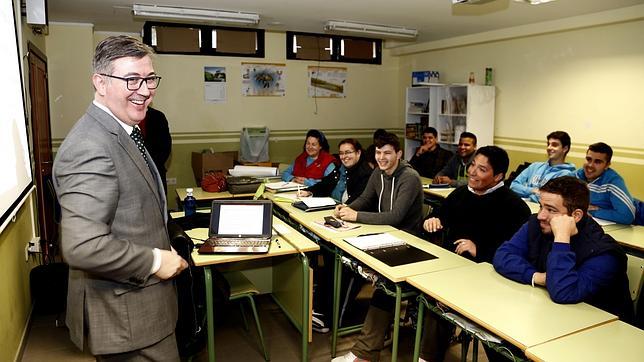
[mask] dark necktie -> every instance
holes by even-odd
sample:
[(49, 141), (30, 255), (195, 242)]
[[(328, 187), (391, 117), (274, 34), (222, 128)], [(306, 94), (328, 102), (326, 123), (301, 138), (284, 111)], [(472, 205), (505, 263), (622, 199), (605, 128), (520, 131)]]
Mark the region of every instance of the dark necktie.
[(134, 126), (134, 127), (130, 135), (132, 139), (133, 139), (143, 158), (148, 166), (149, 166), (144, 144), (143, 139), (143, 137), (141, 131), (138, 126)]

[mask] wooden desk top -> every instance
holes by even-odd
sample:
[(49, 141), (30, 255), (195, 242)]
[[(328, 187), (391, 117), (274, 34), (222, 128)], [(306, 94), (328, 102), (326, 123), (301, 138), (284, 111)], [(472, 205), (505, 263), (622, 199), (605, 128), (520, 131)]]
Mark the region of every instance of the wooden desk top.
[(624, 225), (622, 226), (624, 227), (611, 230), (605, 232), (610, 235), (617, 241), (624, 246), (641, 251), (644, 251), (644, 226)]
[(644, 331), (620, 321), (614, 321), (535, 346), (528, 348), (525, 353), (531, 360), (552, 362), (565, 361), (602, 362), (606, 361), (639, 362), (644, 359)]
[[(278, 227), (281, 234), (273, 238), (269, 252), (264, 254), (219, 254), (203, 255), (198, 253), (196, 249), (192, 252), (192, 258), (196, 266), (203, 266), (233, 262), (267, 258), (283, 255), (294, 254), (301, 252), (307, 252), (319, 250), (319, 246), (315, 243), (276, 217), (273, 217), (273, 225), (283, 225)], [(187, 231), (187, 235), (201, 239), (206, 239), (208, 236), (208, 228), (200, 228)]]
[[(197, 201), (203, 201), (221, 199), (245, 198), (254, 196), (254, 193), (250, 193), (232, 194), (228, 191), (220, 192), (209, 192), (203, 191), (201, 187), (193, 187), (193, 195)], [(180, 200), (183, 201), (187, 195), (186, 188), (177, 188), (176, 192)]]
[(409, 277), (420, 274), (472, 265), (473, 262), (438, 246), (400, 230), (388, 231), (394, 236), (403, 239), (406, 243), (438, 257), (436, 259), (424, 261), (392, 267), (375, 258), (344, 241), (342, 236), (331, 239), (331, 242), (350, 255), (363, 263), (392, 282), (397, 283), (404, 281)]
[(408, 278), (407, 282), (471, 320), (523, 350), (529, 347), (542, 343), (607, 322), (616, 320), (617, 317), (585, 303), (566, 305), (552, 302), (546, 289), (539, 287), (535, 288), (514, 282), (496, 273), (491, 264), (481, 263), (467, 267), (429, 273)]

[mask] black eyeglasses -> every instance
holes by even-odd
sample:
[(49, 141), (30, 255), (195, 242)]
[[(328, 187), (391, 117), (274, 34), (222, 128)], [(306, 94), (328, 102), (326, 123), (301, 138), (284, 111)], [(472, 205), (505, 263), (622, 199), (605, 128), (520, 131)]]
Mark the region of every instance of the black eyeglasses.
[(140, 89), (145, 80), (146, 85), (148, 89), (156, 89), (159, 85), (161, 80), (161, 76), (139, 77), (120, 77), (108, 74), (100, 73), (100, 75), (121, 80), (126, 81), (127, 89), (131, 91), (135, 91)]

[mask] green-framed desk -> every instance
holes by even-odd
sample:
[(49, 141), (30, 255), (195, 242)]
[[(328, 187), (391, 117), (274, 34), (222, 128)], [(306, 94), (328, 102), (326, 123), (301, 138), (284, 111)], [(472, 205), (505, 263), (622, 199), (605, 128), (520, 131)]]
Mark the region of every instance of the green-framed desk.
[(641, 362), (644, 358), (644, 331), (621, 321), (614, 321), (528, 348), (525, 353), (529, 358), (535, 361), (561, 362), (568, 361), (601, 362), (608, 361), (633, 362)]
[[(394, 321), (399, 321), (402, 295), (402, 283), (412, 276), (427, 273), (442, 271), (471, 265), (473, 262), (427, 241), (400, 230), (389, 231), (389, 233), (398, 238), (402, 239), (408, 244), (433, 255), (438, 258), (430, 260), (396, 266), (390, 266), (347, 243), (342, 236), (331, 239), (332, 243), (339, 249), (344, 253), (348, 254), (390, 281), (395, 284), (395, 296), (396, 300), (394, 314)], [(339, 287), (341, 279), (341, 268), (338, 268), (334, 294), (334, 333), (337, 333), (337, 322), (340, 292)], [(394, 323), (394, 328), (392, 348), (392, 361), (397, 361), (399, 328), (399, 323)], [(332, 336), (332, 357), (335, 353), (337, 336)]]
[[(215, 358), (214, 339), (214, 312), (213, 307), (211, 267), (222, 264), (270, 258), (284, 257), (290, 255), (296, 255), (300, 257), (301, 266), (294, 258), (286, 258), (277, 265), (273, 264), (273, 297), (281, 308), (302, 334), (302, 361), (308, 361), (308, 344), (311, 331), (311, 303), (312, 286), (308, 260), (304, 253), (319, 250), (319, 246), (306, 237), (277, 218), (273, 216), (273, 225), (281, 225), (277, 228), (279, 235), (274, 238), (269, 252), (265, 254), (232, 254), (202, 255), (195, 250), (192, 255), (195, 265), (204, 267), (205, 274), (208, 340), (208, 353), (209, 361), (213, 362)], [(207, 239), (208, 228), (194, 229), (189, 235), (201, 239)], [(294, 272), (294, 268), (301, 267), (301, 273)]]
[[(510, 280), (497, 273), (489, 263), (479, 263), (467, 267), (424, 274), (407, 278), (407, 282), (436, 300), (448, 306), (455, 311), (524, 351), (530, 347), (599, 325), (616, 320), (616, 316), (584, 303), (563, 305), (552, 302), (546, 289), (540, 287), (534, 288), (529, 285), (520, 284)], [(419, 311), (418, 331), (422, 330), (422, 310), (425, 306), (421, 303)], [(418, 356), (419, 347), (417, 343), (414, 356)]]
[[(644, 226), (624, 225), (620, 228), (614, 228), (606, 232), (615, 239), (619, 243), (626, 248), (635, 251), (635, 254), (639, 256), (644, 255)], [(615, 226), (613, 225), (607, 225), (610, 226)], [(606, 227), (603, 228), (606, 230)]]

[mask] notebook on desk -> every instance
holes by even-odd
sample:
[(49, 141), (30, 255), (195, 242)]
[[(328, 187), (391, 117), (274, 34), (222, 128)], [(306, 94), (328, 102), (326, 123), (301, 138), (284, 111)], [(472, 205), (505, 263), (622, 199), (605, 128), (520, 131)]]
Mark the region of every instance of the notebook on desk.
[(199, 249), (199, 253), (203, 254), (222, 253), (268, 253), (272, 237), (272, 202), (268, 200), (215, 200), (212, 204), (209, 231), (209, 237)]

